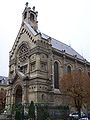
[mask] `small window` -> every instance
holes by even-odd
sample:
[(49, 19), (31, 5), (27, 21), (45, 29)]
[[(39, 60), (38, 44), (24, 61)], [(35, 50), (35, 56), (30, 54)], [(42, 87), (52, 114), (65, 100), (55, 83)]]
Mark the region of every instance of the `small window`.
[(88, 72), (88, 76), (90, 77), (90, 72)]
[(1, 91), (4, 91), (3, 87), (2, 89), (1, 87)]
[(34, 16), (31, 12), (30, 16), (30, 20), (33, 21), (34, 21)]
[(37, 64), (33, 63), (31, 65), (31, 71), (34, 71), (36, 67), (36, 65)]
[(71, 73), (71, 67), (69, 66), (67, 66), (67, 73)]
[(44, 100), (44, 94), (42, 94), (41, 98), (42, 96), (42, 100)]
[(26, 72), (27, 74), (27, 65), (22, 66), (20, 67), (20, 71), (25, 74)]
[(80, 68), (78, 71), (81, 76), (82, 71)]
[(27, 16), (27, 12), (25, 12), (24, 14), (24, 18), (25, 20)]
[(43, 62), (41, 64), (41, 70), (46, 71), (47, 69), (47, 64)]

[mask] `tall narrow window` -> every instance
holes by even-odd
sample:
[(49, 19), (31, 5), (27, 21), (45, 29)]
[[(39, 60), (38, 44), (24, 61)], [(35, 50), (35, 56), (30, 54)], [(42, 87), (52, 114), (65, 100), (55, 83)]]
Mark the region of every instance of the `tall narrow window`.
[(88, 72), (88, 76), (90, 77), (90, 72)]
[(27, 12), (25, 12), (24, 14), (24, 18), (25, 20), (27, 16)]
[(80, 75), (82, 74), (82, 70), (80, 68), (78, 71)]
[(69, 66), (67, 66), (67, 73), (71, 73), (71, 67)]
[(59, 87), (59, 75), (58, 66), (58, 62), (55, 62), (54, 65), (54, 88), (58, 89)]
[(33, 21), (34, 21), (34, 16), (31, 12), (30, 16), (30, 20)]

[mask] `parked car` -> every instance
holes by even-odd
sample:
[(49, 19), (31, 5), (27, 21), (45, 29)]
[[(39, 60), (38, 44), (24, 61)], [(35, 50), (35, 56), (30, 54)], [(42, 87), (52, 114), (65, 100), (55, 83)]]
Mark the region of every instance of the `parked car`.
[[(70, 113), (69, 116), (69, 120), (79, 120), (79, 117), (78, 112), (72, 112), (74, 113)], [(88, 120), (90, 119), (85, 119), (86, 115), (85, 113), (81, 112), (81, 116), (80, 120)]]
[(78, 112), (72, 112), (74, 113), (70, 113), (69, 116), (69, 120), (74, 120), (72, 119), (77, 120), (78, 118)]
[(88, 119), (90, 120), (90, 111), (88, 111), (87, 116), (88, 114)]
[(86, 116), (84, 116), (79, 119), (80, 120), (88, 120), (90, 119)]
[(6, 109), (3, 113), (0, 114), (5, 115), (7, 114)]

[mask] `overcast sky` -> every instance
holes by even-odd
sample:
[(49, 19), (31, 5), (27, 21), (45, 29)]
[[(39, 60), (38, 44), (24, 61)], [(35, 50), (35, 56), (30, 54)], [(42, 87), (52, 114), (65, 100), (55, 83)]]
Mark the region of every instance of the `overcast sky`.
[(29, 1), (29, 5), (32, 9), (33, 6), (35, 6), (37, 11), (38, 11), (38, 26), (40, 31), (52, 37), (69, 45), (73, 48), (79, 53), (86, 59), (89, 61), (90, 61), (90, 17), (90, 0), (26, 0), (0, 0), (0, 76), (8, 76), (8, 72), (9, 66), (8, 68), (9, 62), (9, 51), (10, 51), (15, 40), (21, 25), (22, 21), (22, 13), (25, 7), (25, 3)]

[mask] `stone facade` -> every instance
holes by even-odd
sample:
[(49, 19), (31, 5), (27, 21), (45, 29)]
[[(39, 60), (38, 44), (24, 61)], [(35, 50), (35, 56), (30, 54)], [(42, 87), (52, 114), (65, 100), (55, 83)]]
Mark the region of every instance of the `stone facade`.
[(26, 6), (22, 15), (22, 22), (21, 27), (15, 41), (11, 51), (10, 50), (9, 59), (9, 83), (10, 83), (7, 94), (7, 104), (12, 104), (19, 103), (19, 102), (23, 104), (32, 102), (33, 101), (36, 103), (47, 103), (52, 105), (56, 105), (67, 104), (66, 99), (62, 99), (65, 97), (61, 95), (61, 93), (59, 89), (59, 84), (61, 77), (62, 79), (63, 74), (69, 70), (80, 69), (84, 71), (84, 70), (90, 73), (90, 63), (69, 46), (46, 35), (42, 33), (38, 30), (38, 25), (37, 16), (38, 12), (36, 11), (34, 6), (32, 10), (29, 6), (28, 8), (28, 3), (26, 3)]

